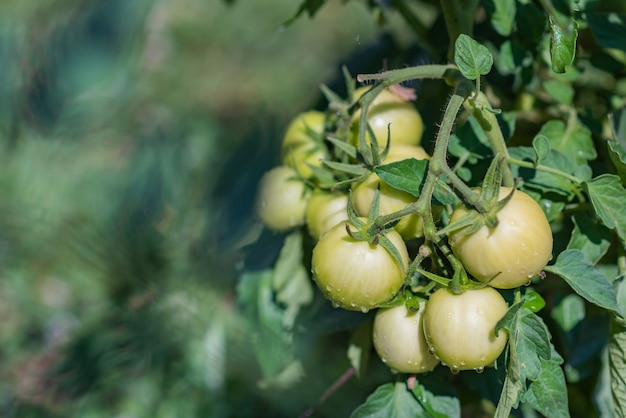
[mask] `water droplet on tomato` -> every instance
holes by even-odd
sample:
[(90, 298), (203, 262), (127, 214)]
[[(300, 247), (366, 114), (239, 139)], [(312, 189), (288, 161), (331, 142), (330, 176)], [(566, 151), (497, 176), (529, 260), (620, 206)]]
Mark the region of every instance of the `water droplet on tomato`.
[(457, 365), (456, 369), (455, 367), (450, 367), (450, 370), (452, 374), (457, 374), (459, 373), (459, 369)]
[(361, 307), (361, 311), (364, 313), (367, 313), (369, 310), (369, 308), (365, 307)]
[(475, 373), (479, 373), (479, 374), (483, 372), (484, 370), (484, 366), (480, 366), (474, 369), (477, 372)]
[(335, 302), (332, 302), (333, 309), (334, 308), (339, 308), (339, 304)]
[[(352, 307), (356, 307), (357, 306), (356, 302), (351, 302), (350, 305)], [(383, 338), (385, 338), (384, 336)]]

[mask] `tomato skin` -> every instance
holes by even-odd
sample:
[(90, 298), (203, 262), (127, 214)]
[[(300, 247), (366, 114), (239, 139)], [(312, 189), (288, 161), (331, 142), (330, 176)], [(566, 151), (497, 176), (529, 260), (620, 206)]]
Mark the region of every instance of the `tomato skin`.
[(276, 231), (284, 231), (304, 224), (305, 213), (308, 201), (309, 194), (303, 182), (297, 178), (297, 174), (292, 168), (285, 166), (277, 166), (265, 173), (259, 183), (255, 204), (255, 211), (257, 216), (266, 227)]
[[(394, 188), (382, 181), (376, 173), (371, 173), (364, 181), (356, 185), (352, 194), (352, 201), (354, 209), (359, 216), (367, 216), (374, 198), (377, 188), (380, 184), (379, 214), (384, 215), (401, 210), (409, 204), (414, 202), (418, 199), (409, 193)], [(429, 159), (430, 157), (422, 147), (403, 144), (392, 144), (390, 150), (383, 163), (386, 164), (410, 158), (420, 159)], [(395, 228), (401, 235), (404, 239), (408, 240), (423, 236), (423, 220), (416, 214), (403, 217)]]
[[(391, 140), (393, 144), (404, 144), (419, 145), (423, 132), (423, 121), (419, 113), (411, 103), (407, 102), (386, 88), (378, 95), (370, 105), (368, 112), (368, 121), (374, 133), (380, 147), (383, 148), (387, 144), (388, 134), (388, 125), (390, 125)], [(360, 111), (356, 111), (353, 117), (353, 132), (355, 137), (358, 142), (358, 126), (360, 115)], [(363, 87), (355, 90), (355, 99), (360, 98), (365, 92), (369, 90), (369, 87)], [(369, 139), (369, 133), (366, 137)]]
[(284, 135), (281, 149), (282, 163), (295, 169), (303, 178), (309, 178), (314, 174), (310, 166), (321, 167), (323, 159), (327, 157), (325, 148), (321, 140), (324, 131), (325, 113), (312, 110), (300, 114), (293, 119), (288, 126)]
[(409, 312), (404, 304), (396, 307), (379, 309), (376, 314), (373, 326), (373, 344), (381, 360), (394, 372), (407, 373), (423, 373), (433, 370), (440, 361), (428, 351), (428, 347), (423, 330), (423, 315), (425, 303), (421, 302), (419, 312)]
[(312, 194), (307, 207), (305, 218), (309, 232), (313, 238), (318, 239), (324, 233), (340, 222), (348, 219), (347, 210), (348, 196), (345, 194), (339, 194), (327, 192), (320, 190), (315, 190)]
[(349, 310), (366, 312), (393, 298), (402, 286), (409, 260), (406, 246), (400, 235), (392, 230), (385, 235), (395, 246), (400, 254), (403, 266), (399, 265), (390, 253), (380, 245), (373, 245), (365, 241), (358, 241), (349, 236), (346, 230), (346, 222), (340, 222), (321, 236), (313, 250), (312, 261), (312, 269), (313, 277), (322, 292), (335, 306)]
[[(497, 214), (498, 224), (494, 229), (484, 226), (471, 235), (450, 234), (450, 245), (453, 252), (472, 276), (484, 283), (495, 276), (489, 285), (493, 287), (505, 289), (518, 287), (527, 283), (545, 267), (552, 256), (553, 238), (549, 223), (539, 204), (524, 192), (516, 190), (511, 199)], [(467, 211), (464, 207), (458, 207), (451, 216), (451, 222), (461, 218)], [(509, 187), (500, 187), (499, 199), (506, 197), (513, 189)]]
[(454, 371), (475, 369), (480, 370), (494, 362), (500, 355), (506, 346), (508, 335), (505, 330), (500, 330), (497, 337), (494, 331), (496, 324), (505, 314), (508, 308), (506, 303), (498, 291), (488, 286), (483, 288), (467, 290), (460, 295), (456, 295), (447, 288), (441, 288), (431, 295), (426, 305), (424, 316), (424, 331), (427, 342), (441, 362), (449, 367)]

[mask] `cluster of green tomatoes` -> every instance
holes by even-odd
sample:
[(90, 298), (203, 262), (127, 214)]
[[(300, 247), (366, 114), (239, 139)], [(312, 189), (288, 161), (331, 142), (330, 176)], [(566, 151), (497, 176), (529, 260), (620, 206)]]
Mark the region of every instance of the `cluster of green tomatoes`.
[[(422, 283), (416, 283), (412, 259), (431, 256), (432, 247), (423, 245), (416, 251), (406, 243), (418, 242), (424, 235), (422, 219), (417, 213), (406, 215), (381, 234), (396, 248), (395, 255), (375, 239), (364, 239), (358, 232), (367, 223), (372, 204), (377, 204), (377, 214), (384, 215), (399, 211), (416, 200), (415, 196), (386, 184), (370, 167), (366, 175), (361, 175), (346, 187), (321, 187), (315, 179), (336, 156), (336, 141), (329, 141), (328, 116), (325, 112), (309, 111), (297, 116), (287, 127), (282, 144), (282, 164), (268, 171), (260, 180), (256, 203), (256, 213), (260, 221), (270, 230), (283, 231), (305, 226), (315, 243), (311, 261), (312, 276), (321, 291), (334, 307), (365, 312), (377, 309), (373, 325), (373, 344), (382, 361), (395, 373), (421, 373), (431, 371), (441, 362), (455, 372), (472, 369), (480, 372), (498, 358), (507, 344), (508, 336), (505, 330), (496, 331), (496, 325), (509, 308), (499, 289), (513, 289), (527, 284), (541, 273), (552, 255), (552, 233), (547, 219), (538, 203), (522, 191), (501, 186), (498, 200), (509, 199), (497, 213), (497, 225), (454, 231), (443, 238), (470, 277), (470, 284), (459, 291), (421, 276)], [(420, 145), (423, 131), (423, 120), (413, 104), (390, 89), (384, 89), (371, 104), (367, 112), (368, 142), (373, 134), (381, 148), (388, 147), (381, 165), (412, 158), (422, 160), (431, 158)], [(447, 224), (464, 217), (471, 209), (463, 205), (450, 208), (434, 206), (435, 218), (444, 213)], [(353, 112), (344, 141), (357, 148), (359, 108)], [(359, 164), (359, 158), (344, 157), (341, 161)], [(359, 88), (354, 95), (357, 100), (368, 88)]]

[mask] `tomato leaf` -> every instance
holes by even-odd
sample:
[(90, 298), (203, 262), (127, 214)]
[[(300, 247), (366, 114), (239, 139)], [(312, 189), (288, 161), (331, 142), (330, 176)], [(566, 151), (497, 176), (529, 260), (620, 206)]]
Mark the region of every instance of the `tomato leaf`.
[(463, 76), (470, 80), (474, 80), (483, 75), (488, 74), (493, 64), (493, 56), (487, 48), (474, 40), (466, 34), (462, 34), (455, 40), (455, 47), (454, 60)]
[(559, 103), (570, 106), (572, 105), (575, 92), (571, 85), (565, 83), (560, 81), (554, 80), (548, 80), (543, 83), (543, 87), (546, 92)]
[(395, 188), (411, 194), (416, 197), (419, 197), (428, 169), (428, 160), (418, 160), (411, 158), (400, 161), (378, 166), (374, 170), (379, 177), (386, 183)]
[(596, 305), (614, 312), (619, 313), (619, 308), (617, 304), (615, 291), (608, 279), (597, 270), (590, 262), (586, 260), (584, 255), (581, 251), (568, 249), (559, 254), (554, 265), (548, 266), (544, 269), (561, 277), (568, 283), (573, 290), (588, 301)]
[(273, 287), (276, 294), (276, 300), (282, 304), (285, 308), (283, 319), (283, 324), (287, 329), (291, 329), (302, 306), (309, 304), (313, 298), (313, 286), (306, 268), (303, 263), (302, 236), (302, 230), (296, 230), (288, 236), (286, 238), (274, 268), (273, 283)]
[(452, 418), (461, 416), (461, 411), (460, 402), (458, 395), (448, 381), (446, 381), (434, 374), (430, 374), (427, 378), (416, 381), (415, 385), (413, 389), (413, 393), (427, 413), (429, 417), (436, 418)]
[(581, 251), (588, 261), (594, 265), (604, 256), (608, 250), (612, 239), (612, 234), (610, 230), (597, 222), (594, 218), (587, 215), (578, 213), (571, 218), (575, 226), (566, 249), (575, 249)]
[(509, 418), (511, 410), (519, 405), (520, 394), (524, 392), (524, 384), (522, 380), (520, 380), (520, 363), (514, 348), (510, 347), (509, 352), (509, 362), (506, 375), (496, 410), (494, 414), (494, 418)]
[[(572, 184), (570, 180), (560, 175), (530, 168), (521, 167), (513, 165), (511, 168), (514, 177), (522, 177), (525, 182), (543, 191), (557, 193), (566, 196), (572, 196)], [(572, 162), (566, 156), (560, 152), (552, 149), (541, 163), (542, 165), (553, 168), (572, 175), (573, 166)], [(510, 156), (519, 160), (531, 162), (536, 165), (536, 153), (534, 149), (530, 147), (510, 147), (509, 152)]]
[(549, 22), (551, 35), (550, 48), (551, 63), (552, 69), (555, 73), (565, 73), (567, 67), (571, 65), (575, 57), (576, 43), (578, 35), (578, 24), (574, 19), (570, 19), (566, 27), (563, 27), (550, 15)]
[(609, 155), (618, 172), (622, 182), (626, 184), (626, 108), (621, 108), (609, 115), (614, 140), (608, 141), (609, 151)]
[(591, 13), (587, 14), (587, 22), (596, 41), (601, 46), (606, 48), (619, 49), (626, 52), (626, 13), (601, 13)]
[(556, 150), (564, 154), (574, 165), (585, 164), (589, 161), (597, 158), (597, 155), (590, 131), (578, 122), (572, 122), (574, 125), (568, 128), (565, 123), (559, 120), (550, 120), (543, 125), (537, 135), (543, 135), (548, 138), (552, 149)]
[(619, 324), (614, 319), (611, 325), (611, 332), (608, 345), (609, 367), (614, 416), (621, 417), (626, 416), (626, 328), (623, 324)]
[(551, 148), (550, 142), (546, 136), (542, 134), (538, 134), (533, 140), (532, 145), (536, 155), (536, 160), (537, 164), (538, 164), (549, 155)]
[(522, 397), (523, 401), (528, 403), (535, 409), (546, 416), (557, 418), (564, 417), (569, 417), (567, 390), (565, 379), (562, 368), (559, 365), (564, 361), (552, 347), (552, 354), (550, 359), (541, 358), (541, 373), (538, 378), (529, 385), (528, 389)]
[(326, 0), (304, 0), (300, 5), (297, 11), (292, 16), (282, 23), (282, 28), (290, 25), (298, 18), (303, 14), (307, 13), (309, 17), (313, 17), (319, 10), (322, 7)]
[(585, 317), (586, 310), (584, 300), (578, 295), (574, 293), (565, 296), (555, 305), (550, 314), (563, 331), (568, 332), (572, 331)]
[(491, 25), (498, 34), (505, 36), (511, 35), (516, 14), (516, 0), (487, 0), (482, 2), (482, 4), (489, 17)]
[(355, 370), (357, 377), (362, 375), (369, 361), (372, 344), (372, 322), (368, 321), (360, 325), (352, 334), (347, 352), (347, 356), (351, 365)]
[(543, 297), (538, 293), (534, 291), (527, 291), (523, 298), (523, 307), (526, 308), (535, 313), (540, 311), (545, 307), (546, 303)]
[(624, 202), (626, 202), (626, 190), (620, 181), (620, 178), (615, 175), (605, 174), (585, 182), (586, 189), (595, 210), (605, 226), (611, 229), (615, 229), (622, 242), (626, 242), (626, 213), (623, 209)]
[(365, 402), (355, 409), (351, 415), (351, 418), (394, 418), (417, 417), (427, 416), (426, 412), (416, 398), (407, 388), (405, 382), (396, 382), (394, 383), (387, 383), (380, 386), (369, 396)]

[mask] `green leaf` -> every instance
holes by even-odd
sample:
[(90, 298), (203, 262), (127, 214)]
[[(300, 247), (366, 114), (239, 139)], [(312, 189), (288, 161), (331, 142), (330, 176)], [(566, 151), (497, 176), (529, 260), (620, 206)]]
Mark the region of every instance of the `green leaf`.
[(494, 414), (494, 418), (509, 418), (511, 410), (519, 405), (520, 394), (524, 391), (525, 387), (523, 382), (520, 378), (520, 363), (514, 348), (510, 346), (509, 355), (509, 362), (506, 375), (496, 410)]
[(431, 374), (426, 378), (417, 381), (413, 389), (413, 393), (427, 413), (429, 417), (436, 418), (453, 418), (461, 416), (461, 410), (460, 401), (458, 395), (448, 381), (446, 381)]
[(538, 293), (534, 291), (529, 291), (524, 295), (523, 302), (523, 307), (529, 309), (530, 311), (535, 313), (540, 311), (545, 307), (546, 303), (543, 297)]
[(539, 133), (533, 140), (532, 146), (535, 151), (537, 165), (550, 154), (551, 147), (550, 143), (547, 137)]
[(585, 182), (586, 189), (595, 210), (605, 226), (611, 229), (615, 229), (622, 242), (626, 242), (626, 211), (624, 211), (624, 202), (626, 202), (626, 190), (616, 175), (605, 174)]
[(544, 415), (553, 418), (570, 417), (568, 406), (567, 388), (563, 371), (560, 366), (562, 359), (553, 349), (551, 359), (541, 359), (541, 373), (538, 378), (529, 385), (528, 389), (523, 395), (522, 400), (528, 403), (535, 409)]
[(596, 159), (597, 155), (591, 133), (588, 129), (575, 121), (573, 126), (569, 128), (561, 120), (550, 120), (543, 125), (538, 135), (543, 135), (548, 138), (552, 149), (560, 152), (569, 158), (574, 165), (586, 165), (588, 161)]
[(428, 160), (417, 160), (412, 158), (375, 167), (374, 171), (384, 182), (397, 189), (411, 194), (416, 197), (419, 197), (428, 169)]
[(427, 417), (426, 412), (413, 394), (409, 392), (404, 382), (397, 382), (395, 383), (387, 383), (380, 386), (369, 396), (365, 402), (355, 409), (351, 415), (351, 418), (396, 418), (419, 417)]
[(470, 80), (474, 80), (483, 75), (488, 74), (493, 64), (493, 57), (490, 51), (484, 46), (480, 44), (465, 34), (460, 34), (455, 43), (454, 61), (463, 75)]
[(618, 172), (622, 182), (626, 184), (626, 108), (619, 108), (609, 115), (609, 118), (614, 140), (608, 141), (609, 151), (609, 155)]
[(355, 370), (357, 377), (362, 375), (369, 361), (372, 344), (372, 322), (368, 321), (360, 325), (353, 333), (351, 337), (347, 352), (347, 356), (351, 365)]
[(276, 295), (276, 300), (282, 304), (285, 308), (283, 320), (283, 324), (287, 329), (291, 329), (302, 306), (305, 306), (312, 302), (314, 292), (313, 285), (306, 268), (303, 263), (302, 238), (302, 230), (296, 230), (286, 238), (276, 263), (274, 271), (274, 277), (273, 284)]
[(572, 218), (574, 226), (570, 240), (566, 249), (575, 249), (581, 251), (588, 261), (594, 265), (604, 256), (608, 250), (612, 240), (612, 234), (610, 230), (598, 223), (594, 217), (591, 217), (586, 214), (577, 213)]
[(576, 294), (569, 294), (565, 296), (555, 305), (550, 314), (563, 331), (569, 332), (575, 328), (585, 317), (586, 310), (584, 300)]
[(626, 51), (626, 13), (588, 13), (586, 20), (597, 43), (602, 47)]
[(482, 2), (483, 6), (488, 14), (490, 22), (495, 31), (501, 35), (506, 36), (511, 34), (516, 15), (516, 0), (488, 0)]
[(300, 5), (297, 11), (289, 18), (284, 22), (283, 21), (282, 28), (290, 25), (298, 18), (303, 14), (307, 13), (309, 17), (313, 17), (318, 11), (322, 7), (326, 0), (304, 0)]
[(612, 321), (611, 325), (611, 329), (608, 347), (611, 390), (613, 401), (614, 416), (619, 417), (626, 417), (626, 327), (622, 324)]
[(588, 301), (596, 305), (614, 312), (619, 313), (619, 308), (617, 304), (615, 291), (606, 277), (596, 270), (592, 264), (586, 260), (584, 254), (577, 250), (572, 250), (568, 249), (559, 254), (554, 265), (548, 266), (544, 269), (561, 277), (568, 283), (573, 290)]
[(550, 48), (551, 63), (552, 69), (555, 73), (565, 73), (568, 66), (572, 64), (575, 56), (576, 42), (578, 34), (578, 23), (572, 18), (565, 29), (551, 16), (550, 16), (549, 23), (551, 35)]
[[(511, 169), (514, 177), (520, 177), (527, 183), (545, 192), (553, 192), (565, 196), (572, 196), (572, 182), (563, 176), (539, 170), (512, 165)], [(541, 164), (569, 174), (574, 168), (570, 160), (565, 155), (558, 151), (552, 149)], [(530, 147), (511, 147), (509, 150), (509, 155), (514, 158), (536, 164), (536, 153), (534, 149)]]
[(323, 164), (332, 169), (341, 172), (351, 174), (357, 176), (361, 176), (367, 174), (368, 170), (360, 164), (351, 164), (335, 162), (336, 161), (323, 160)]
[(538, 378), (541, 371), (541, 358), (546, 359), (550, 359), (550, 335), (546, 326), (542, 319), (534, 313), (528, 308), (522, 307), (507, 321), (505, 316), (498, 324), (498, 326), (508, 330), (510, 337), (510, 342), (513, 346), (515, 350), (520, 363), (520, 376), (521, 380), (527, 379), (534, 380)]
[(555, 80), (548, 80), (543, 83), (544, 90), (558, 102), (562, 104), (568, 105), (572, 105), (574, 96), (574, 89), (568, 84)]

